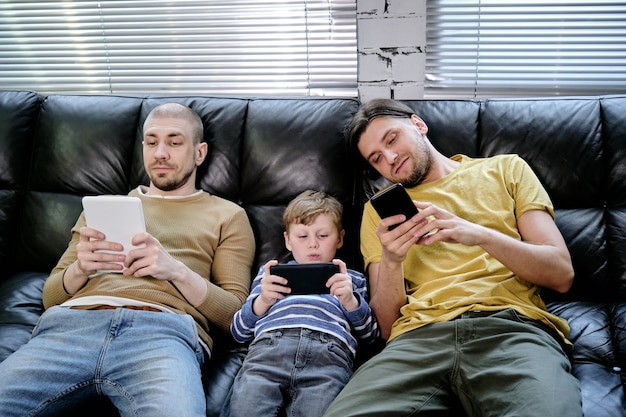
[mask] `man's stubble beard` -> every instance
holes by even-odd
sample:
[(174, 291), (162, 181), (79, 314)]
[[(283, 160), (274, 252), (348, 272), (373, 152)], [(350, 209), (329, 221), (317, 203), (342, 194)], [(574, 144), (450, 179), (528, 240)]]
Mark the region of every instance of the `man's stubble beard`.
[(403, 180), (399, 181), (405, 188), (412, 188), (422, 183), (427, 176), (430, 170), (432, 164), (431, 159), (431, 151), (428, 146), (424, 146), (423, 149), (424, 154), (423, 163), (417, 166), (409, 177)]
[(193, 173), (195, 168), (192, 168), (186, 172), (180, 179), (175, 177), (169, 180), (157, 177), (150, 177), (152, 184), (157, 188), (162, 191), (171, 191), (176, 190), (180, 188), (185, 185)]

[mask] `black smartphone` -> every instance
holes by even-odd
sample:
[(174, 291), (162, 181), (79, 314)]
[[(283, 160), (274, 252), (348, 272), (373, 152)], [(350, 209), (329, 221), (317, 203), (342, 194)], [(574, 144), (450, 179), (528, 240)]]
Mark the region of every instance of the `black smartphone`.
[[(404, 214), (407, 220), (411, 218), (418, 213), (418, 211), (410, 197), (402, 185), (398, 183), (396, 183), (384, 189), (373, 196), (370, 200), (372, 205), (382, 219), (399, 214)], [(402, 223), (398, 223), (389, 227), (390, 231)]]
[(323, 294), (327, 294), (331, 291), (326, 286), (327, 280), (340, 270), (337, 264), (329, 263), (310, 263), (308, 264), (279, 264), (270, 267), (270, 274), (280, 276), (286, 278), (288, 282), (287, 286), (291, 288), (291, 293), (288, 295)]

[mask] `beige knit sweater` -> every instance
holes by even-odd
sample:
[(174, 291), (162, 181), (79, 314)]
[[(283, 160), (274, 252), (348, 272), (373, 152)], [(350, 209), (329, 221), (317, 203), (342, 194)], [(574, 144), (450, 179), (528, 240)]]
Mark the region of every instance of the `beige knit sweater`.
[(154, 236), (171, 255), (205, 278), (208, 290), (205, 300), (198, 307), (192, 307), (171, 282), (149, 278), (128, 277), (120, 274), (110, 273), (91, 278), (83, 288), (73, 295), (67, 293), (63, 285), (63, 276), (66, 270), (77, 258), (76, 247), (79, 237), (79, 229), (86, 224), (82, 213), (72, 230), (72, 238), (66, 250), (44, 285), (43, 300), (45, 308), (60, 304), (72, 298), (87, 296), (108, 296), (121, 297), (164, 306), (176, 312), (190, 314), (197, 323), (200, 337), (211, 349), (213, 345), (211, 331), (214, 326), (227, 333), (234, 313), (241, 307), (249, 292), (252, 265), (255, 249), (255, 242), (252, 230), (245, 211), (236, 204), (205, 192), (186, 197), (170, 199), (143, 195), (135, 189), (128, 194), (142, 199), (147, 232)]

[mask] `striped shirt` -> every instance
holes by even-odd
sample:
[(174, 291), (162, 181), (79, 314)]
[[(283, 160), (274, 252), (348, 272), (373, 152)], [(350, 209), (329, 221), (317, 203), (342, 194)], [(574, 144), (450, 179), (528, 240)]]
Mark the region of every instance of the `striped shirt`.
[(289, 295), (278, 301), (261, 317), (254, 314), (252, 307), (253, 302), (261, 293), (261, 280), (265, 274), (262, 266), (252, 283), (250, 295), (242, 307), (234, 316), (231, 328), (231, 332), (235, 340), (240, 343), (248, 342), (264, 332), (278, 329), (297, 328), (304, 328), (329, 334), (344, 342), (354, 356), (356, 352), (357, 339), (366, 344), (372, 343), (379, 335), (378, 325), (367, 302), (367, 283), (363, 274), (349, 269), (347, 271), (352, 279), (354, 292), (359, 304), (358, 308), (350, 312), (343, 308), (338, 299), (329, 294), (313, 295)]

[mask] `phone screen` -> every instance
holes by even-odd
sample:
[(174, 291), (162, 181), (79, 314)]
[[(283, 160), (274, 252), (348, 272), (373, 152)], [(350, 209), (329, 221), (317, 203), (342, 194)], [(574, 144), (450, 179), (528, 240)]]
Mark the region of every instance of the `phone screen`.
[(327, 294), (331, 291), (326, 286), (327, 280), (340, 270), (337, 264), (330, 263), (313, 263), (309, 264), (280, 264), (270, 267), (270, 274), (277, 275), (285, 278), (289, 281), (287, 285), (292, 289), (290, 295), (317, 294)]
[[(411, 218), (418, 213), (418, 211), (410, 197), (404, 188), (401, 184), (395, 184), (375, 194), (370, 200), (374, 208), (382, 219), (399, 214), (404, 214), (407, 220)], [(389, 226), (390, 231), (399, 225), (399, 224)]]

